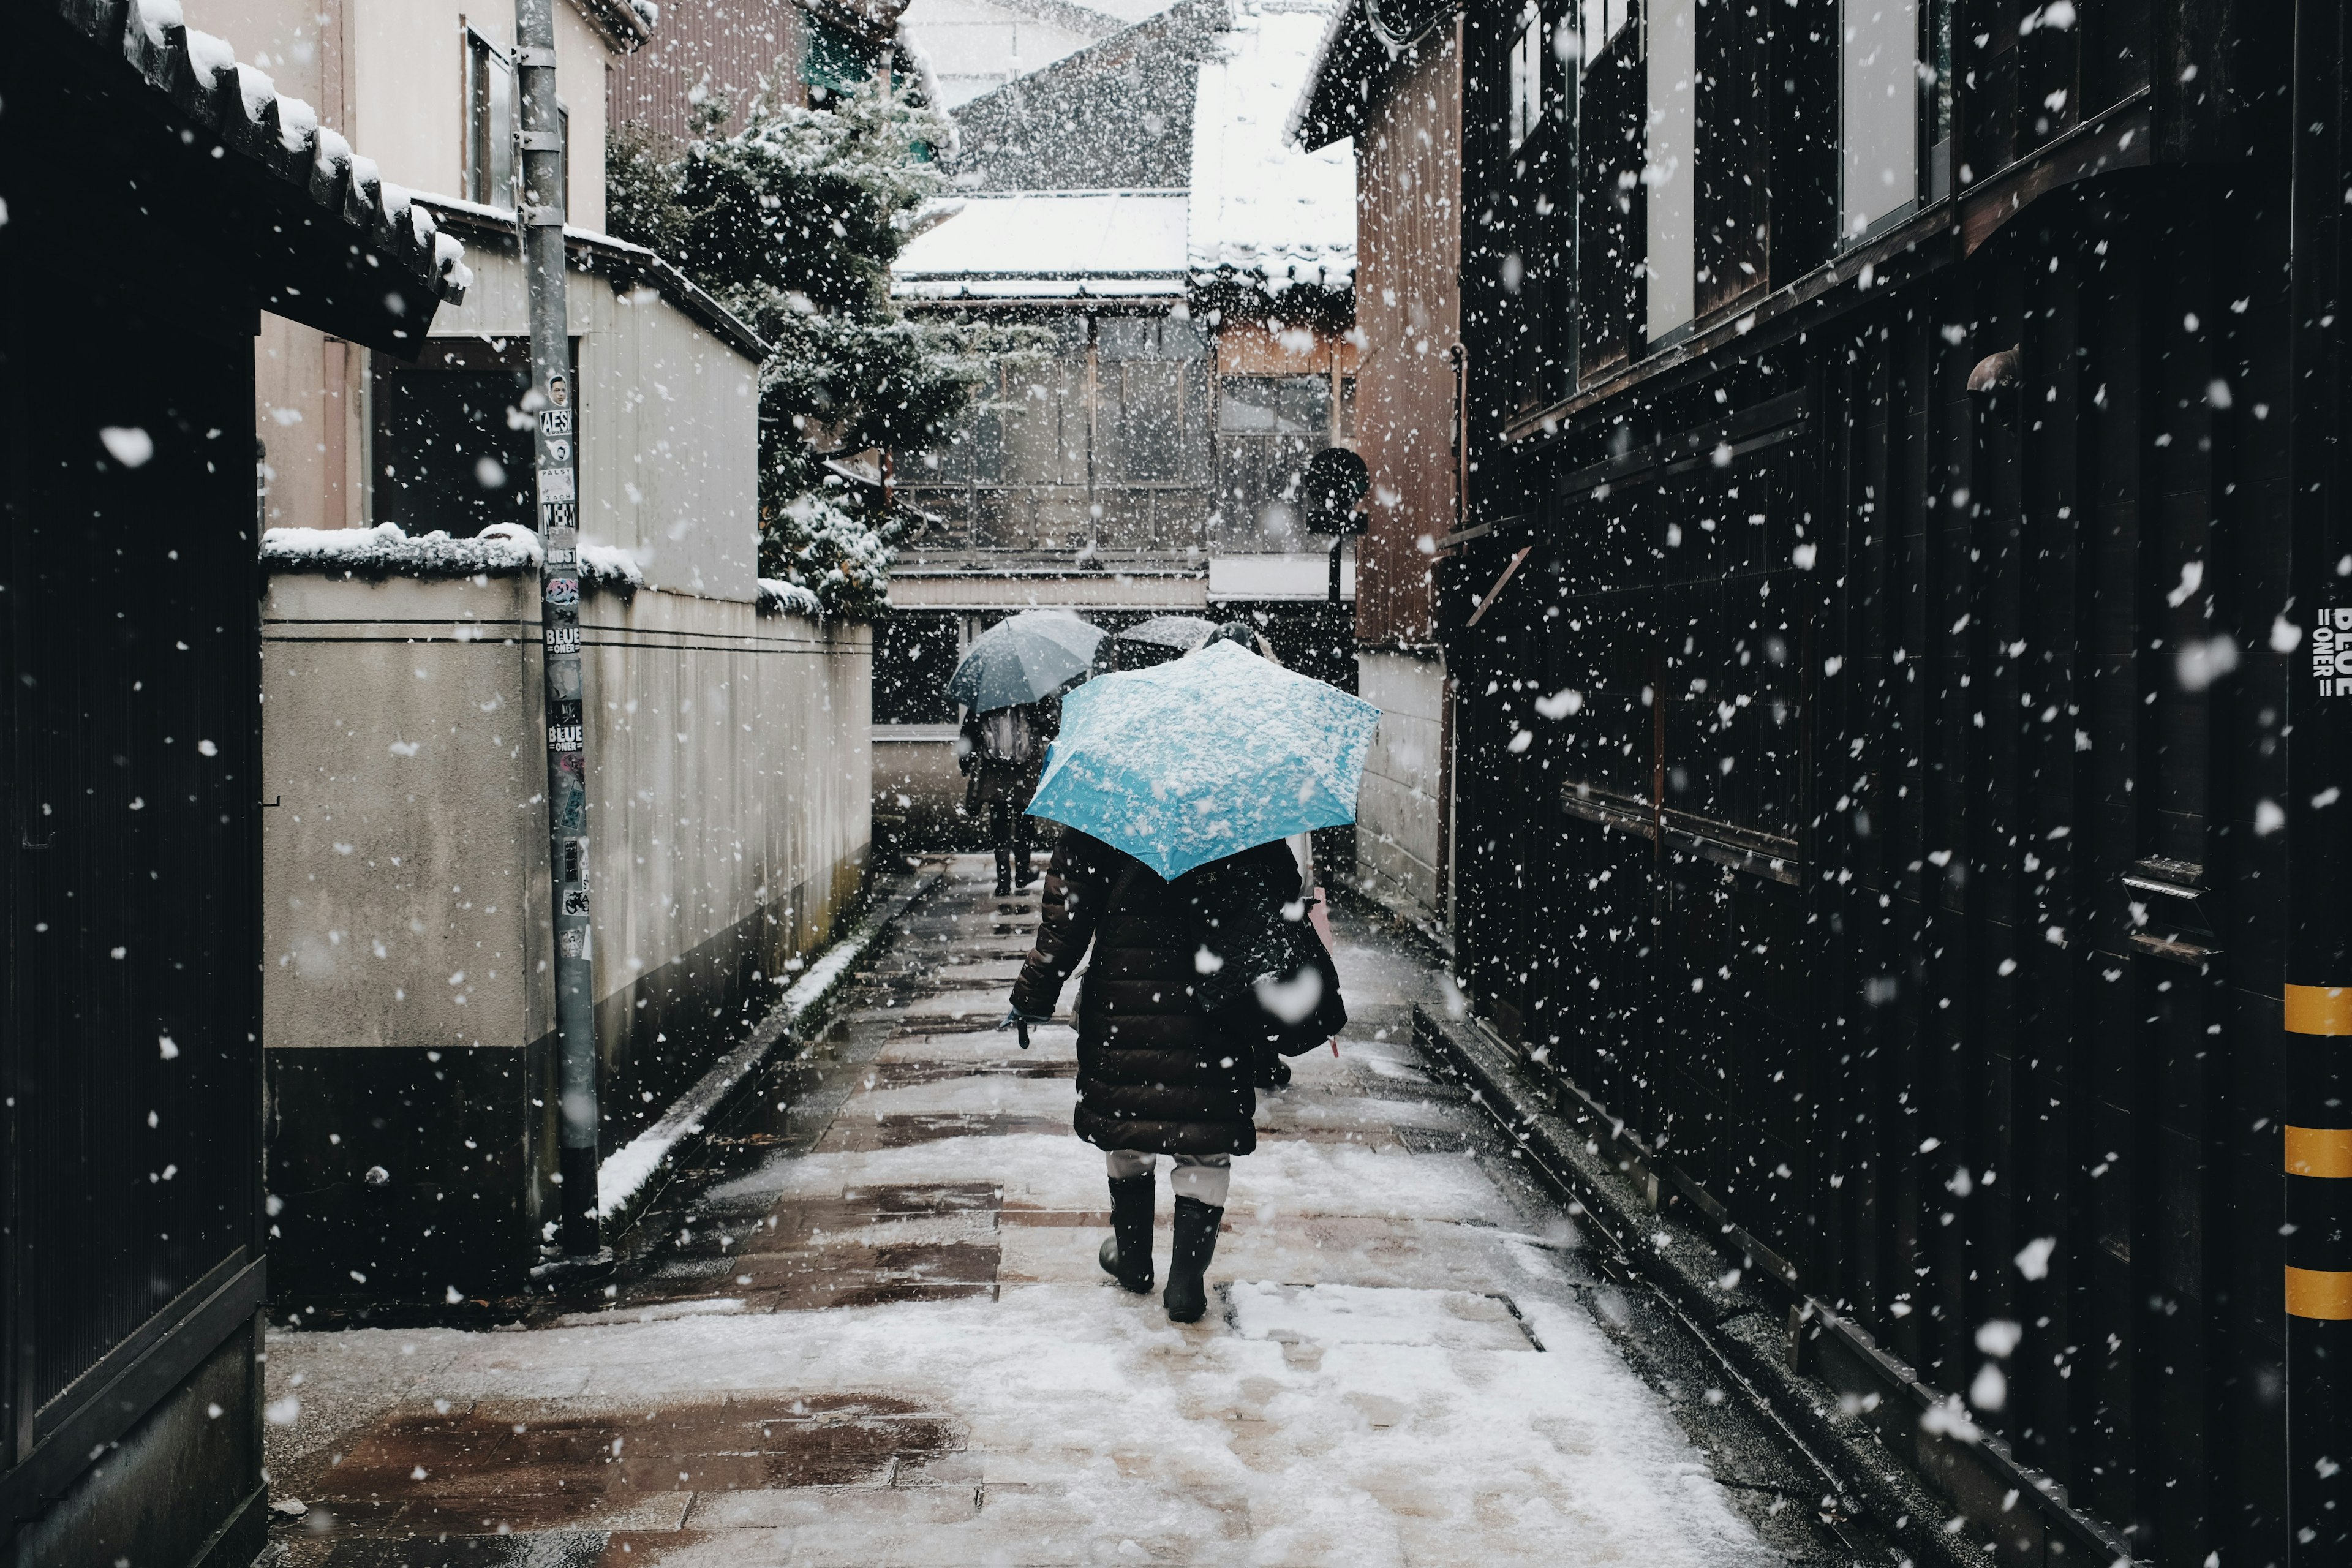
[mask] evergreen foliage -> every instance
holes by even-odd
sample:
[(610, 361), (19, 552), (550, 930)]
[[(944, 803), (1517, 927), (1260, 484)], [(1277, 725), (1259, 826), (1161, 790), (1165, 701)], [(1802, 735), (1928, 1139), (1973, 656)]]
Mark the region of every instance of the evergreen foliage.
[(888, 298), (889, 267), (915, 232), (920, 210), (947, 188), (946, 175), (927, 151), (950, 140), (948, 121), (903, 87), (878, 79), (808, 109), (775, 101), (765, 89), (737, 117), (724, 98), (705, 100), (691, 141), (668, 147), (633, 125), (615, 130), (608, 144), (607, 212), (614, 234), (661, 252), (773, 346), (761, 374), (761, 575), (814, 589), (829, 614), (862, 617), (880, 613), (899, 522), (866, 487), (845, 486), (824, 466), (824, 454), (927, 447), (967, 405), (1004, 357), (1048, 352), (1046, 335), (1034, 329), (908, 317)]

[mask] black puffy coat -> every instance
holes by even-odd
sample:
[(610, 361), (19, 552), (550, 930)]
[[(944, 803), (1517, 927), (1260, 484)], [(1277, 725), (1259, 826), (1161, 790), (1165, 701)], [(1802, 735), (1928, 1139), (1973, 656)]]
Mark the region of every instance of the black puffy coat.
[[(1252, 1152), (1255, 1143), (1253, 1047), (1223, 1039), (1192, 1003), (1200, 915), (1187, 907), (1189, 880), (1169, 883), (1124, 852), (1075, 829), (1064, 831), (1045, 880), (1038, 937), (1012, 991), (1013, 1006), (1032, 1015), (1047, 1015), (1091, 944), (1094, 953), (1077, 1002), (1078, 1095), (1075, 1131), (1105, 1149), (1192, 1154)], [(1218, 879), (1225, 896), (1259, 898), (1276, 905), (1297, 898), (1298, 868), (1287, 847), (1278, 840), (1231, 858), (1228, 875)]]

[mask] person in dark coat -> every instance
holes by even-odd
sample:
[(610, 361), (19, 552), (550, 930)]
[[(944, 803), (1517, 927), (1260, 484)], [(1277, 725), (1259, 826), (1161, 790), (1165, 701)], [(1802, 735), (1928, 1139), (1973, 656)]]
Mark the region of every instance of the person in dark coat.
[[(1255, 1047), (1223, 1037), (1192, 1000), (1202, 931), (1222, 911), (1193, 908), (1193, 879), (1168, 882), (1124, 851), (1073, 828), (1065, 832), (1046, 873), (1038, 937), (1011, 993), (1013, 1016), (1031, 1024), (1051, 1017), (1063, 986), (1092, 946), (1093, 955), (1076, 1005), (1078, 1092), (1074, 1131), (1107, 1152), (1114, 1235), (1101, 1247), (1101, 1264), (1124, 1288), (1140, 1294), (1153, 1288), (1151, 1239), (1157, 1155), (1174, 1155), (1175, 1241), (1163, 1300), (1171, 1321), (1195, 1322), (1206, 1310), (1205, 1279), (1230, 1186), (1232, 1157), (1255, 1149)], [(1287, 845), (1276, 840), (1220, 862), (1222, 897), (1260, 899), (1276, 906), (1299, 898), (1299, 868)]]
[(1046, 751), (1059, 726), (1059, 699), (1050, 698), (1041, 701), (968, 715), (961, 724), (956, 748), (959, 765), (968, 776), (966, 808), (970, 816), (986, 815), (997, 865), (995, 892), (1002, 897), (1035, 880), (1032, 864), (1034, 823), (1025, 811), (1041, 778)]

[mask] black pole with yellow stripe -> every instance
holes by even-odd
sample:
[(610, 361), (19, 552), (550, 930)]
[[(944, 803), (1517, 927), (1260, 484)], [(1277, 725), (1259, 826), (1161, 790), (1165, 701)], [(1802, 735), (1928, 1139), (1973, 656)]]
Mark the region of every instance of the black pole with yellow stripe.
[(2345, 8), (2340, 0), (2298, 0), (2295, 11), (2292, 265), (2293, 320), (2291, 418), (2293, 605), (2288, 619), (2306, 633), (2289, 668), (2287, 844), (2289, 935), (2284, 978), (2284, 1247), (2289, 1552), (2294, 1568), (2352, 1568), (2352, 526), (2347, 520), (2345, 307), (2352, 299), (2346, 289)]

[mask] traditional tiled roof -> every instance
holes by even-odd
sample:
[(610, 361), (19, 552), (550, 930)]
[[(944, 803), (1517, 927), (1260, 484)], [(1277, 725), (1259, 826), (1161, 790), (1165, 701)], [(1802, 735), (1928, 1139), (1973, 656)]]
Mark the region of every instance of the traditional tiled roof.
[(228, 153), (252, 161), (351, 229), (445, 302), (460, 303), (471, 280), (461, 244), (440, 231), (433, 216), (401, 187), (383, 180), (374, 161), (356, 153), (341, 134), (319, 123), (315, 110), (300, 100), (279, 94), (268, 75), (238, 60), (226, 41), (185, 26), (179, 0), (49, 0), (64, 21), (101, 47), (118, 48), (131, 68), (182, 111), (219, 136)]

